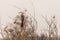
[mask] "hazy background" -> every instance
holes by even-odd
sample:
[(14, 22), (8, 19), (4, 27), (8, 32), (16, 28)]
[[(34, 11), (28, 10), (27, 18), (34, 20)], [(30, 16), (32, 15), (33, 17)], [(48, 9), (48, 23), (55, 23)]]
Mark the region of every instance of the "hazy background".
[[(57, 25), (58, 29), (58, 33), (60, 36), (60, 0), (0, 0), (0, 14), (1, 24), (5, 24), (3, 25), (7, 26), (5, 25), (13, 19), (8, 18), (10, 17), (14, 18), (18, 13), (19, 9), (15, 7), (14, 6), (14, 5), (24, 10), (25, 9), (27, 9), (29, 13), (32, 13), (30, 14), (34, 16), (34, 6), (35, 8), (35, 17), (38, 23), (37, 32), (39, 35), (42, 31), (42, 33), (45, 33), (45, 29), (47, 29), (47, 24), (43, 18), (42, 19), (42, 15), (48, 18), (49, 21), (50, 17), (50, 16), (55, 15), (56, 17)], [(0, 26), (3, 27), (5, 26)], [(33, 3), (33, 4), (32, 5), (32, 3)], [(46, 32), (47, 32), (47, 31), (46, 30)]]

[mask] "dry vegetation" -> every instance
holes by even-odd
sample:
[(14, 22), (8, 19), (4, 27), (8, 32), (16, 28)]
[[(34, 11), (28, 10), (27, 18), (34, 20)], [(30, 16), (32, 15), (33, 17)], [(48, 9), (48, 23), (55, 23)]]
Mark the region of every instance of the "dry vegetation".
[[(8, 25), (6, 25), (6, 27), (4, 28), (3, 32), (0, 32), (4, 34), (1, 34), (3, 38), (1, 39), (0, 40), (57, 40), (58, 39), (59, 40), (58, 37), (49, 37), (47, 35), (46, 36), (44, 34), (41, 34), (41, 36), (39, 36), (35, 33), (35, 30), (36, 30), (36, 25), (37, 25), (36, 21), (33, 18), (30, 18), (21, 12), (19, 12), (19, 14), (22, 13), (21, 15), (17, 15), (15, 19), (14, 22), (10, 23)], [(23, 16), (21, 16), (23, 14)], [(4, 32), (4, 33), (3, 32)]]

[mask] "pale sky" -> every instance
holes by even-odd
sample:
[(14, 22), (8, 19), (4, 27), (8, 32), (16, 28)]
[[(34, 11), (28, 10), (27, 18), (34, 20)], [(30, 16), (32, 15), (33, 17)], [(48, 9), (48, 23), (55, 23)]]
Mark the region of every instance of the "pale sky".
[[(6, 24), (6, 23), (11, 21), (12, 19), (9, 18), (9, 16), (13, 18), (14, 17), (18, 14), (19, 9), (18, 9), (15, 7), (13, 6), (16, 6), (24, 10), (25, 9), (27, 9), (28, 12), (31, 13), (32, 16), (34, 16), (33, 12), (34, 14), (34, 8), (32, 7), (35, 7), (35, 16), (38, 23), (38, 25), (37, 30), (38, 28), (37, 33), (39, 34), (43, 29), (43, 33), (45, 28), (46, 29), (47, 28), (47, 24), (43, 18), (42, 19), (42, 15), (47, 17), (49, 21), (50, 17), (50, 16), (55, 15), (56, 17), (57, 25), (58, 29), (58, 33), (60, 36), (60, 0), (0, 0), (0, 10), (1, 24), (7, 25)], [(2, 27), (4, 27), (3, 25)], [(32, 5), (32, 3), (33, 3), (33, 4)]]

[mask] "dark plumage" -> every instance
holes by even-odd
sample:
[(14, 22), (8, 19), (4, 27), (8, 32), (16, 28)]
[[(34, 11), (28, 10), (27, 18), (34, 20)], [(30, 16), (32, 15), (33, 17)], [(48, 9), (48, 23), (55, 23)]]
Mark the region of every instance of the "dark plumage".
[(21, 21), (21, 27), (23, 27), (24, 19), (24, 15), (22, 13), (21, 18), (22, 23)]

